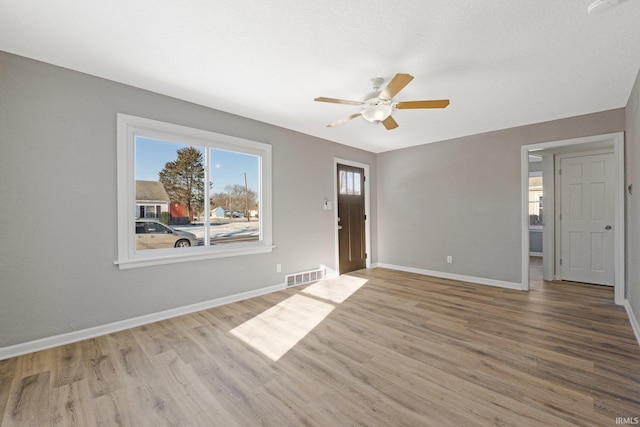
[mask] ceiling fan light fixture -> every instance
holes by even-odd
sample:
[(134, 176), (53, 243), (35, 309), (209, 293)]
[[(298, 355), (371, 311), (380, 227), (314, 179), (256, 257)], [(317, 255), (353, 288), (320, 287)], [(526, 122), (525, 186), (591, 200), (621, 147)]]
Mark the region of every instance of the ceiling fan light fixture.
[(391, 114), (393, 110), (393, 106), (391, 102), (376, 98), (366, 101), (365, 106), (362, 112), (362, 116), (368, 121), (372, 123), (378, 123), (383, 121), (388, 118)]

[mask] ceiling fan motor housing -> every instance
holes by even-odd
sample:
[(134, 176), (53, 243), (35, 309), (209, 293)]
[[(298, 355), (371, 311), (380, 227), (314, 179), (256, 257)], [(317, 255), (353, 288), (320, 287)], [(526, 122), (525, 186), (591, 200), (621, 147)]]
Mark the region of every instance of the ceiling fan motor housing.
[(371, 88), (375, 91), (379, 90), (383, 83), (384, 83), (384, 79), (380, 77), (376, 77), (378, 78), (372, 78), (370, 81)]

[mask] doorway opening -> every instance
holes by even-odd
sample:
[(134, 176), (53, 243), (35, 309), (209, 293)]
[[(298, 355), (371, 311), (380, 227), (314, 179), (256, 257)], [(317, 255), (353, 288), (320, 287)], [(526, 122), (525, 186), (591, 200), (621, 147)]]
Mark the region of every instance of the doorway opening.
[[(598, 255), (608, 252), (613, 254), (609, 268), (611, 276), (604, 280), (614, 285), (614, 299), (616, 304), (623, 304), (625, 288), (624, 244), (624, 147), (623, 132), (521, 146), (522, 172), (522, 290), (529, 290), (531, 239), (531, 216), (529, 163), (531, 155), (541, 158), (544, 215), (542, 237), (542, 273), (544, 280), (570, 280), (574, 271), (569, 272), (568, 266), (587, 265), (594, 270), (602, 269), (604, 261)], [(609, 190), (602, 192), (601, 182), (589, 181), (591, 175), (604, 170), (606, 153), (610, 156), (605, 167), (611, 170)], [(572, 221), (579, 218), (581, 206), (588, 206), (590, 221)], [(561, 185), (561, 173), (565, 173), (564, 184)], [(579, 275), (592, 272), (580, 272), (576, 277), (588, 277)], [(565, 171), (560, 170), (564, 158)], [(600, 282), (589, 279), (594, 284)]]

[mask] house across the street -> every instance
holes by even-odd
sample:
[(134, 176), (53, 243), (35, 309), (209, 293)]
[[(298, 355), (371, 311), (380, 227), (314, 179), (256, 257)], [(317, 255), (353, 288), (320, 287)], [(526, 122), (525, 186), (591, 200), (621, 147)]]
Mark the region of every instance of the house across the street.
[(170, 208), (170, 199), (162, 183), (158, 181), (154, 181), (136, 180), (136, 218), (160, 218), (160, 214), (163, 212), (169, 212)]

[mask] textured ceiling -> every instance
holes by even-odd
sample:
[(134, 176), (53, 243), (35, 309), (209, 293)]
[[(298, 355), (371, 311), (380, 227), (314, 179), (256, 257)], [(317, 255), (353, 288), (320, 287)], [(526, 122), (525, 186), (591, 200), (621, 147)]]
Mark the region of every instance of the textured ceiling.
[[(471, 0), (359, 1), (327, 0), (303, 1), (129, 0), (0, 0), (0, 50), (44, 61), (367, 150), (377, 152), (625, 106), (640, 65), (640, 0), (621, 0), (617, 8), (599, 16), (585, 13), (592, 0)], [(400, 127), (392, 131), (358, 118), (333, 129), (324, 125), (359, 111), (359, 107), (313, 102), (319, 96), (362, 101), (371, 90), (368, 83), (373, 76), (389, 79), (397, 72), (412, 74), (416, 78), (393, 99), (397, 101), (449, 98), (452, 104), (444, 110), (397, 110), (393, 115)]]

